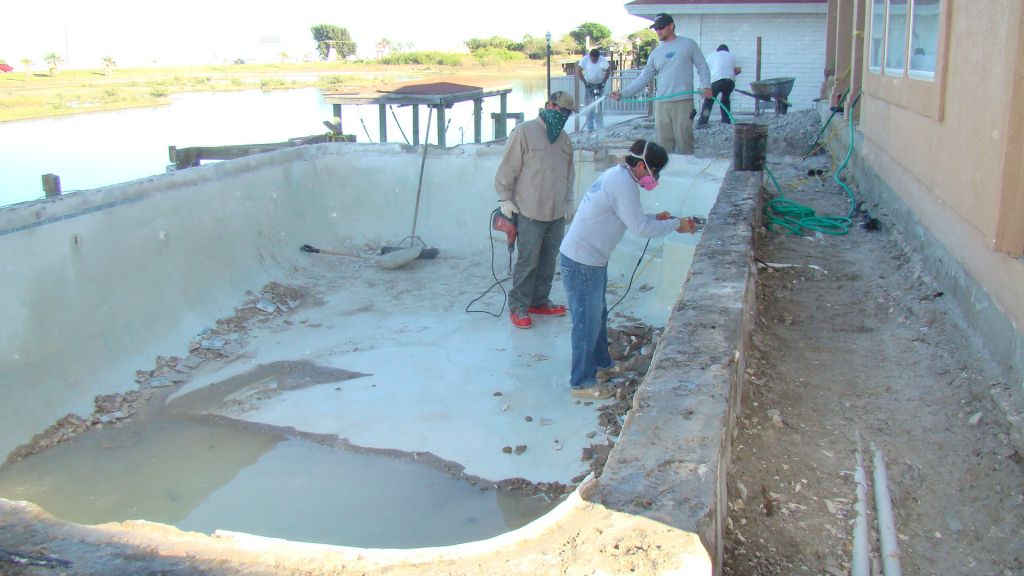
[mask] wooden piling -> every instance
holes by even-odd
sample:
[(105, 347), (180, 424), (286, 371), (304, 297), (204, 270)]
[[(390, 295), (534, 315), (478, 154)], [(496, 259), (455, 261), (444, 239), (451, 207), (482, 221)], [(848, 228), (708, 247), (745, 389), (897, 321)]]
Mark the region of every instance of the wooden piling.
[(60, 178), (57, 174), (46, 174), (42, 176), (42, 185), (46, 198), (50, 198), (62, 195)]
[(355, 136), (331, 133), (291, 139), (285, 142), (207, 147), (198, 147), (178, 148), (174, 146), (168, 146), (168, 152), (169, 160), (174, 163), (177, 170), (201, 165), (201, 160), (227, 160), (240, 158), (251, 155), (305, 145), (329, 142), (355, 142)]

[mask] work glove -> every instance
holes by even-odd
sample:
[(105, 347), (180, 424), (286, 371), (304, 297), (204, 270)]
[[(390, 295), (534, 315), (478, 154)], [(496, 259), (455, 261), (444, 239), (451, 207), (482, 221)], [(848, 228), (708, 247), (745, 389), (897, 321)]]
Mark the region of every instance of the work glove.
[(511, 219), (513, 215), (519, 213), (518, 207), (510, 200), (503, 200), (499, 202), (499, 208), (502, 214), (507, 218)]

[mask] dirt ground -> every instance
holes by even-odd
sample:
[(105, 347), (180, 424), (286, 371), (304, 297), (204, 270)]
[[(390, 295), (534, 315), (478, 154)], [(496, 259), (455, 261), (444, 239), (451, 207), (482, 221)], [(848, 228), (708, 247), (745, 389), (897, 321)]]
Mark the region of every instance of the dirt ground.
[[(1011, 446), (1007, 422), (991, 396), (1008, 388), (939, 286), (899, 244), (890, 223), (872, 217), (872, 206), (861, 206), (847, 235), (820, 234), (809, 230), (795, 236), (777, 227), (758, 232), (758, 316), (729, 472), (729, 505), (724, 573), (730, 575), (849, 574), (857, 487), (853, 475), (859, 436), (867, 476), (873, 573), (880, 573), (872, 476), (872, 443), (885, 457), (903, 574), (1007, 575), (1024, 573), (1024, 478), (1021, 455)], [(787, 128), (784, 117), (773, 117), (769, 138), (769, 168), (780, 182), (782, 196), (814, 209), (818, 215), (846, 215), (850, 205), (846, 192), (830, 177), (839, 163), (823, 155), (801, 160), (810, 139), (803, 139), (814, 120), (795, 115)], [(767, 181), (768, 199), (781, 193)]]
[[(726, 576), (850, 574), (856, 495), (854, 476), (859, 435), (868, 488), (872, 573), (881, 573), (872, 480), (872, 443), (884, 456), (903, 573), (927, 575), (1007, 575), (1024, 573), (1024, 459), (1011, 445), (1007, 421), (992, 397), (1010, 389), (939, 286), (898, 243), (898, 231), (857, 200), (856, 182), (850, 182), (856, 209), (847, 235), (823, 234), (806, 228), (797, 236), (778, 226), (757, 231), (758, 315), (728, 476), (729, 505), (723, 571)], [(850, 209), (850, 197), (831, 177), (842, 161), (819, 151), (804, 159), (821, 126), (817, 112), (808, 110), (779, 115), (769, 112), (756, 121), (769, 124), (768, 166), (782, 190), (766, 177), (766, 200), (781, 196), (813, 209), (818, 216), (845, 216)], [(714, 120), (709, 128), (696, 132), (697, 156), (732, 157), (731, 128)], [(613, 138), (654, 137), (652, 121), (643, 120), (608, 128)], [(585, 134), (577, 142), (586, 148), (595, 138)]]

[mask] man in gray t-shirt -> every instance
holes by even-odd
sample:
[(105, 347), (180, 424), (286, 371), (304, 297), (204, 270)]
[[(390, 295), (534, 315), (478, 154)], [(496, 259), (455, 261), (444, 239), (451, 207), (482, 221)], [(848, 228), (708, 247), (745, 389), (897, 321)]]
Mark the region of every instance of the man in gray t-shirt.
[(675, 22), (670, 14), (660, 13), (651, 26), (657, 33), (660, 43), (651, 53), (645, 67), (638, 78), (625, 88), (610, 93), (610, 97), (618, 101), (622, 96), (629, 97), (641, 91), (657, 75), (657, 89), (655, 107), (655, 120), (657, 140), (667, 151), (694, 155), (692, 118), (690, 113), (694, 111), (693, 76), (695, 68), (700, 79), (704, 99), (712, 97), (709, 69), (705, 58), (696, 42), (689, 38), (675, 35)]

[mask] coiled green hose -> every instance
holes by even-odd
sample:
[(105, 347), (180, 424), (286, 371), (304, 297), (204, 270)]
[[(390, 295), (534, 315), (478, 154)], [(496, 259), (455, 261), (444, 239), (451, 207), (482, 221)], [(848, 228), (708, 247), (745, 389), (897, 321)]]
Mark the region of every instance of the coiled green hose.
[[(852, 190), (838, 177), (846, 168), (852, 156), (854, 148), (855, 135), (853, 127), (853, 110), (860, 98), (859, 94), (847, 111), (850, 139), (847, 154), (837, 170), (833, 173), (832, 178), (847, 194), (849, 201), (849, 208), (846, 216), (818, 216), (813, 209), (785, 197), (781, 187), (771, 170), (766, 166), (765, 170), (778, 192), (778, 197), (766, 203), (763, 211), (766, 218), (766, 227), (776, 226), (789, 230), (791, 234), (802, 235), (807, 230), (833, 235), (846, 235), (852, 223), (852, 217), (855, 210), (855, 200)], [(664, 96), (638, 99), (621, 99), (625, 102), (648, 102), (688, 94), (703, 94), (703, 91), (685, 91)], [(729, 110), (722, 106), (718, 98), (712, 98), (726, 113), (735, 125), (735, 119)]]

